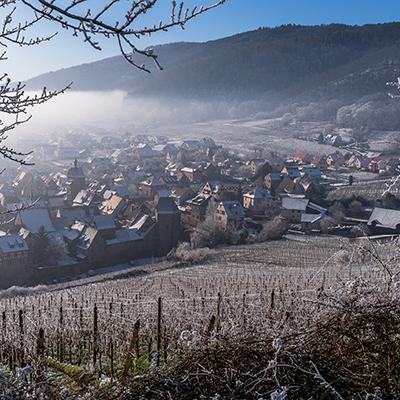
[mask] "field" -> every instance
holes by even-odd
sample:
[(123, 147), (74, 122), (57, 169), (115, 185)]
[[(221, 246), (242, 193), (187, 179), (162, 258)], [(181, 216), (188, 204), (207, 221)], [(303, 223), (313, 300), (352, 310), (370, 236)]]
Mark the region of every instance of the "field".
[(392, 179), (386, 179), (361, 182), (356, 183), (351, 186), (346, 186), (340, 187), (329, 193), (328, 198), (330, 200), (338, 200), (347, 198), (351, 198), (353, 196), (358, 196), (363, 198), (367, 200), (374, 201), (378, 199), (381, 199), (390, 187), (390, 193), (397, 196), (400, 194), (400, 183), (396, 177)]
[(0, 361), (11, 369), (28, 364), (35, 364), (40, 357), (51, 358), (53, 367), (58, 363), (65, 363), (118, 380), (122, 376), (139, 374), (153, 362), (163, 366), (177, 353), (192, 346), (207, 337), (233, 337), (251, 332), (261, 337), (268, 334), (285, 335), (311, 322), (309, 317), (320, 291), (333, 292), (345, 282), (360, 277), (370, 280), (380, 280), (384, 272), (377, 265), (375, 253), (389, 261), (397, 254), (391, 245), (381, 245), (328, 238), (316, 238), (303, 241), (283, 241), (219, 250), (205, 264), (153, 272), (136, 277), (90, 284), (27, 296), (4, 298), (0, 301), (1, 324)]

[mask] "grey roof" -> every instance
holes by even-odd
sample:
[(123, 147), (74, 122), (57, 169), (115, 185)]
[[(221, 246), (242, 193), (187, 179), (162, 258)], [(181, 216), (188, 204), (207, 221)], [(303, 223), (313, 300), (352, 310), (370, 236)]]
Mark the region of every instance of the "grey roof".
[(157, 209), (157, 213), (162, 214), (160, 213), (169, 214), (174, 213), (178, 213), (179, 211), (177, 208), (175, 203), (171, 197), (160, 197), (156, 208)]
[(78, 250), (85, 251), (89, 249), (94, 241), (98, 233), (98, 230), (89, 226), (86, 226), (81, 235), (79, 239), (79, 244), (77, 247)]
[(327, 209), (316, 204), (310, 201), (308, 204), (308, 208), (309, 208), (322, 214), (326, 213), (327, 211)]
[(27, 243), (23, 238), (18, 235), (7, 235), (9, 236), (4, 236), (0, 237), (0, 253), (11, 253), (24, 251), (28, 251), (28, 247)]
[(187, 204), (192, 205), (200, 206), (209, 201), (211, 197), (211, 195), (205, 194), (202, 193), (191, 199), (187, 201)]
[(87, 205), (87, 206), (91, 204), (95, 197), (95, 192), (94, 192), (87, 190), (81, 190), (76, 196), (73, 201), (73, 203), (79, 204), (82, 205)]
[(142, 236), (146, 235), (155, 225), (154, 221), (150, 216), (146, 214), (142, 214), (137, 217), (133, 222), (129, 229), (136, 231), (136, 233)]
[(282, 200), (282, 208), (286, 209), (291, 210), (305, 211), (308, 205), (309, 201), (308, 199), (303, 198), (283, 197)]
[(272, 199), (272, 197), (268, 191), (262, 186), (258, 186), (256, 189), (249, 192), (244, 195), (246, 197), (262, 200), (268, 200)]
[(368, 225), (373, 225), (374, 221), (377, 226), (381, 226), (381, 227), (393, 229), (397, 229), (397, 227), (400, 223), (400, 211), (390, 209), (374, 208), (374, 209), (368, 221)]
[(83, 208), (79, 207), (75, 207), (71, 208), (62, 208), (58, 210), (56, 218), (53, 219), (55, 227), (59, 229), (70, 226), (77, 221), (85, 221), (89, 219), (89, 216)]
[(96, 215), (94, 218), (94, 223), (96, 227), (99, 231), (111, 229), (115, 229), (116, 227), (115, 222), (113, 216), (108, 214), (109, 215)]
[(122, 229), (117, 230), (114, 238), (106, 241), (107, 246), (108, 245), (114, 245), (129, 242), (135, 241), (143, 239), (141, 235), (138, 234), (135, 230), (131, 229), (126, 229), (124, 228)]
[(48, 232), (53, 232), (56, 230), (50, 218), (48, 210), (43, 208), (32, 208), (30, 209), (22, 210), (19, 214), (23, 226), (28, 230), (33, 233), (38, 233), (42, 226)]
[(305, 213), (301, 215), (301, 222), (304, 223), (314, 223), (318, 221), (322, 218), (321, 214), (307, 214)]
[(224, 209), (226, 213), (229, 218), (233, 218), (244, 217), (244, 210), (240, 202), (236, 201), (224, 201), (219, 204), (224, 208)]
[(73, 167), (69, 169), (67, 173), (67, 177), (71, 179), (72, 178), (84, 178), (85, 176), (82, 168), (77, 166), (78, 167)]

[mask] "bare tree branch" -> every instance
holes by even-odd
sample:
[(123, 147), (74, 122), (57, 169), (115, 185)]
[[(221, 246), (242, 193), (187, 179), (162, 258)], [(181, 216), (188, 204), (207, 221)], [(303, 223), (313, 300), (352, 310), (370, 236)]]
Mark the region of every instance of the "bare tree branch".
[(72, 30), (74, 36), (80, 36), (92, 47), (97, 50), (101, 50), (101, 45), (97, 38), (115, 38), (121, 53), (126, 60), (135, 67), (147, 72), (151, 70), (144, 64), (139, 64), (134, 58), (139, 55), (146, 57), (154, 61), (157, 67), (162, 69), (157, 56), (151, 47), (143, 50), (136, 47), (133, 40), (159, 32), (164, 32), (175, 27), (184, 28), (187, 23), (198, 16), (224, 4), (228, 0), (219, 0), (206, 6), (194, 7), (190, 9), (186, 7), (184, 2), (171, 1), (171, 12), (168, 20), (154, 23), (149, 26), (137, 26), (140, 22), (140, 18), (160, 4), (162, 0), (131, 0), (129, 5), (122, 14), (122, 18), (111, 23), (107, 22), (110, 12), (115, 6), (124, 3), (120, 0), (96, 1), (96, 9), (85, 6), (90, 2), (86, 0), (70, 0), (61, 4), (56, 0), (20, 0), (24, 4), (33, 10), (37, 16), (53, 21), (60, 25), (63, 29)]
[[(29, 31), (38, 23), (42, 21), (52, 21), (56, 27), (72, 31), (74, 37), (82, 37), (92, 48), (101, 51), (100, 40), (114, 39), (124, 58), (133, 66), (143, 71), (150, 72), (149, 68), (144, 64), (139, 64), (136, 60), (136, 56), (141, 56), (153, 60), (157, 67), (162, 69), (158, 61), (157, 56), (151, 48), (142, 50), (137, 48), (133, 41), (157, 32), (166, 31), (174, 27), (184, 28), (185, 24), (200, 15), (225, 3), (228, 0), (217, 0), (206, 6), (187, 8), (183, 1), (171, 0), (171, 13), (169, 19), (147, 26), (140, 26), (142, 17), (166, 0), (130, 0), (126, 2), (121, 0), (62, 0), (0, 0), (0, 10), (4, 11), (3, 23), (0, 27), (0, 46), (5, 49), (0, 55), (0, 61), (7, 60), (6, 50), (9, 44), (21, 46), (33, 46), (51, 40), (58, 32), (51, 33), (47, 36), (28, 37)], [(7, 159), (23, 165), (32, 165), (26, 158), (32, 153), (18, 151), (4, 144), (8, 137), (8, 133), (20, 125), (29, 121), (31, 117), (28, 113), (28, 109), (36, 105), (44, 103), (69, 89), (71, 84), (57, 91), (47, 91), (45, 87), (40, 94), (31, 96), (25, 93), (25, 86), (20, 83), (12, 84), (8, 75), (4, 74), (0, 79), (0, 113), (13, 117), (13, 122), (7, 124), (0, 118), (0, 155)], [(29, 9), (33, 12), (30, 20), (18, 21), (18, 6)], [(120, 18), (112, 23), (108, 22), (111, 18), (110, 13), (114, 11), (117, 6), (124, 8), (119, 12)]]

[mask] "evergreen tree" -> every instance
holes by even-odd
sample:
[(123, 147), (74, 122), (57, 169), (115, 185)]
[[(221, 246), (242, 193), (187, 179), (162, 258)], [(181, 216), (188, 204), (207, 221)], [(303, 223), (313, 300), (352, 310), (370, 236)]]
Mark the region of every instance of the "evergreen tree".
[(38, 231), (33, 237), (31, 247), (32, 258), (35, 265), (39, 265), (40, 266), (48, 264), (52, 257), (52, 252), (51, 245), (48, 234), (43, 226), (41, 226)]

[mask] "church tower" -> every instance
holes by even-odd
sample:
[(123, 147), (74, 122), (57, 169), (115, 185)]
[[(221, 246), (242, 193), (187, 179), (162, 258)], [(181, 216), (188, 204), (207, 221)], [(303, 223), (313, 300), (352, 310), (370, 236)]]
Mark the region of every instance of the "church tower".
[(68, 170), (67, 175), (68, 180), (67, 183), (67, 200), (71, 205), (73, 201), (78, 193), (82, 190), (86, 188), (86, 181), (84, 173), (82, 167), (78, 166), (78, 162), (76, 158), (73, 167)]

